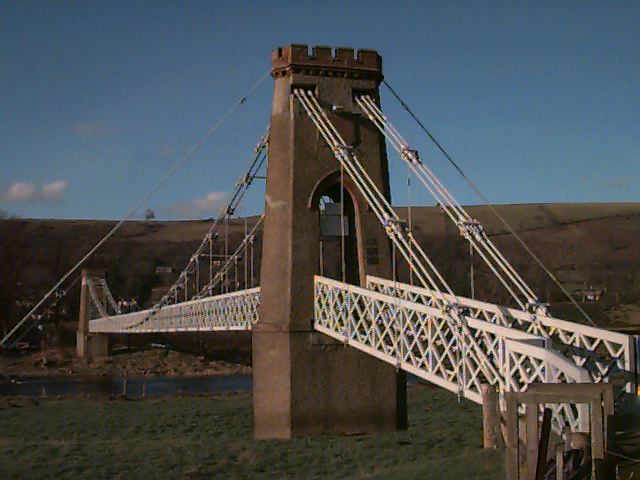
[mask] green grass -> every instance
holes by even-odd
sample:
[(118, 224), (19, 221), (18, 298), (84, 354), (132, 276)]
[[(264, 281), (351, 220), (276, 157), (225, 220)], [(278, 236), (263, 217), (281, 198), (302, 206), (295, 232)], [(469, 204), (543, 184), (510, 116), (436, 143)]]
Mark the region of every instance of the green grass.
[(457, 402), (456, 396), (434, 387), (414, 386), (409, 389), (409, 427), (407, 431), (373, 435), (302, 438), (289, 441), (257, 441), (252, 438), (251, 394), (229, 394), (204, 397), (165, 398), (134, 402), (121, 400), (75, 398), (34, 402), (20, 401), (18, 407), (4, 403), (0, 412), (0, 478), (58, 479), (67, 478), (125, 478), (129, 479), (182, 478), (307, 478), (490, 479), (503, 478), (501, 454), (481, 448), (482, 436), (480, 407), (467, 401)]

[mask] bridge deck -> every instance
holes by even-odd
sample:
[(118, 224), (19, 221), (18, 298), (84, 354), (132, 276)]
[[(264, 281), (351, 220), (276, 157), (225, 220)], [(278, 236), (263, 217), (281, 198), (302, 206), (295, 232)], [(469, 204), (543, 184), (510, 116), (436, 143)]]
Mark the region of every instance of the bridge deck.
[(213, 296), (176, 304), (165, 306), (158, 310), (149, 309), (131, 313), (98, 318), (89, 322), (89, 332), (94, 333), (155, 333), (213, 331), (242, 330), (247, 330), (258, 321), (258, 308), (260, 287), (244, 290), (221, 295)]

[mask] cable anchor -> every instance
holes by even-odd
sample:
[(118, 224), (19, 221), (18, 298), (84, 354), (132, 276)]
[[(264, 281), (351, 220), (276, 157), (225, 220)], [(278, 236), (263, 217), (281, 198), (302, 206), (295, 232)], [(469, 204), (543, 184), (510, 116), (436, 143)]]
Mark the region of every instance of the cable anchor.
[(535, 323), (535, 315), (546, 315), (548, 310), (548, 304), (543, 303), (537, 299), (526, 304), (526, 310), (532, 314), (532, 322)]
[(352, 156), (353, 154), (354, 147), (349, 145), (333, 145), (331, 148), (334, 153), (339, 152), (339, 153), (343, 153), (347, 155)]
[(478, 241), (482, 241), (484, 230), (482, 225), (477, 220), (473, 219), (468, 221), (463, 221), (458, 224), (461, 236), (469, 241), (472, 237), (473, 238)]
[(401, 151), (401, 155), (402, 159), (409, 162), (413, 164), (420, 164), (422, 163), (420, 159), (419, 153), (417, 150), (408, 148), (409, 147), (403, 147)]
[(388, 231), (396, 233), (408, 233), (408, 225), (406, 221), (401, 219), (395, 218), (386, 218), (383, 223), (383, 227)]

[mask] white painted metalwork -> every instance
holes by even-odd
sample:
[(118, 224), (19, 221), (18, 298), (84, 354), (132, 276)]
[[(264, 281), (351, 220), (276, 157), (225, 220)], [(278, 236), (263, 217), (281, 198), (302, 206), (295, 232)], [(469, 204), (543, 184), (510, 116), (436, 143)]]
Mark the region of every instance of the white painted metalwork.
[(109, 287), (105, 279), (103, 278), (98, 281), (101, 285), (105, 295), (105, 299), (108, 303), (108, 304), (116, 314), (122, 314), (120, 307), (115, 300)]
[(91, 298), (89, 313), (89, 318), (93, 319), (121, 313), (120, 307), (116, 303), (108, 284), (104, 278), (94, 280), (87, 277), (86, 282)]
[[(315, 281), (315, 329), (323, 333), (443, 388), (457, 393), (462, 385), (462, 393), (466, 398), (481, 404), (481, 382), (488, 382), (498, 387), (500, 392), (525, 390), (531, 382), (589, 382), (588, 372), (545, 345), (547, 340), (539, 336), (472, 317), (465, 317), (468, 329), (459, 344), (449, 328), (445, 313), (438, 308), (316, 276)], [(555, 426), (559, 430), (567, 421), (576, 428), (585, 423), (580, 411), (567, 405), (556, 411)], [(490, 361), (493, 368), (486, 368), (485, 361)], [(458, 363), (459, 356), (464, 360)]]
[(110, 315), (108, 314), (103, 287), (101, 282), (95, 283), (92, 279), (87, 279), (86, 284), (89, 290), (91, 301), (89, 307), (89, 318), (92, 319)]
[[(578, 366), (583, 367), (588, 371), (592, 382), (615, 381), (624, 386), (624, 390), (630, 393), (635, 389), (635, 379), (631, 378), (636, 364), (634, 336), (563, 320), (540, 314), (535, 315), (516, 309), (458, 296), (447, 298), (452, 302), (457, 301), (459, 307), (468, 317), (483, 320), (494, 324), (521, 330), (536, 335), (547, 337), (552, 341), (552, 346), (574, 360)], [(437, 297), (435, 293), (428, 289), (376, 277), (367, 276), (367, 288), (388, 295), (427, 306), (435, 306)]]
[(247, 330), (258, 321), (258, 310), (260, 287), (249, 289), (166, 306), (154, 313), (150, 322), (149, 318), (153, 311), (152, 309), (120, 315), (102, 317), (89, 322), (89, 333), (154, 333), (241, 330)]

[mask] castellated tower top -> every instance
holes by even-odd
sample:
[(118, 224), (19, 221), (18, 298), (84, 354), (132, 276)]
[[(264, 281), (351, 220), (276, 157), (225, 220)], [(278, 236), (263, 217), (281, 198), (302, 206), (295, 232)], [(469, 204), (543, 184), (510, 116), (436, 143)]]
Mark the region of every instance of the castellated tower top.
[(317, 46), (310, 48), (306, 45), (292, 44), (292, 45), (275, 49), (272, 54), (272, 68), (271, 73), (274, 78), (294, 74), (300, 74), (326, 76), (334, 76), (346, 78), (376, 79), (379, 83), (382, 79), (382, 58), (376, 51), (361, 49), (356, 51), (352, 48)]

